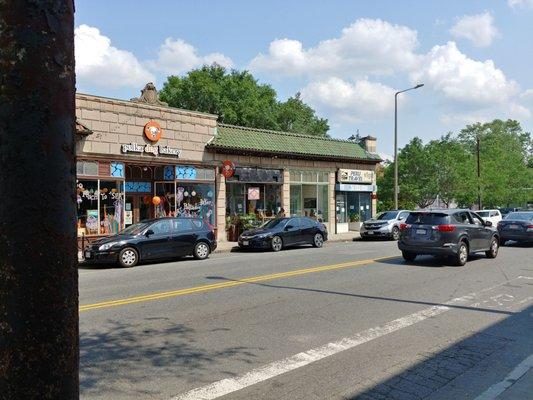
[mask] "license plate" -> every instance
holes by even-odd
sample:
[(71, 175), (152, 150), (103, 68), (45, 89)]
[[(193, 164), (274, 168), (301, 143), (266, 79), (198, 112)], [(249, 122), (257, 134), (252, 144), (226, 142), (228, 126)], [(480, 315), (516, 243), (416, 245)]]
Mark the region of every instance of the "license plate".
[(424, 229), (416, 229), (416, 234), (423, 235), (424, 235), (428, 232)]
[(373, 231), (369, 231), (367, 232), (369, 235), (373, 235), (375, 233)]
[(91, 258), (91, 252), (87, 251), (85, 251), (85, 257), (86, 259)]
[(510, 226), (509, 224), (509, 229), (518, 229), (520, 228), (519, 225), (511, 224)]
[(249, 241), (244, 241), (241, 243), (245, 246), (248, 246), (249, 245)]

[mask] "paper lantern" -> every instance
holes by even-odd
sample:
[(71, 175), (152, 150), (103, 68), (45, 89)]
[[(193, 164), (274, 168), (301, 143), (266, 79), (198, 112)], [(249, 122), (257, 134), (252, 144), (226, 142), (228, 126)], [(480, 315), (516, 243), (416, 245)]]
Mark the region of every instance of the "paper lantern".
[(161, 198), (157, 196), (154, 196), (152, 199), (152, 201), (153, 205), (157, 206), (158, 205), (161, 203)]

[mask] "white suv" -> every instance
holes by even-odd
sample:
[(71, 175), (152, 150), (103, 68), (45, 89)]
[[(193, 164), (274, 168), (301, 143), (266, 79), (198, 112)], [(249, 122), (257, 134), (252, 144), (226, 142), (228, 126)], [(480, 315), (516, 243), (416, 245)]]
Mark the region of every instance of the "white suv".
[(492, 222), (492, 226), (496, 227), (498, 223), (503, 219), (502, 215), (500, 211), (496, 209), (488, 209), (484, 210), (481, 210), (476, 212), (483, 220)]
[(398, 241), (400, 233), (400, 224), (406, 219), (410, 212), (407, 210), (392, 210), (380, 213), (374, 218), (364, 221), (360, 229), (360, 234), (363, 239), (381, 237), (390, 238)]

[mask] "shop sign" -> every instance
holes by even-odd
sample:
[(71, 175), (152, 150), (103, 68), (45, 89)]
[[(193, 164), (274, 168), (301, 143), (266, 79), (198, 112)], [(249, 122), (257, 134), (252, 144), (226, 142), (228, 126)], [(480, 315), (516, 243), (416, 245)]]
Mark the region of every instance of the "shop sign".
[(229, 178), (233, 176), (235, 171), (235, 167), (233, 163), (229, 160), (225, 160), (222, 164), (221, 173), (225, 178)]
[(131, 225), (133, 222), (133, 211), (125, 211), (124, 214), (124, 221), (125, 225)]
[(260, 188), (258, 187), (249, 187), (248, 190), (248, 200), (260, 200)]
[(338, 181), (342, 183), (372, 183), (374, 176), (374, 171), (366, 170), (357, 170), (343, 169), (339, 169), (338, 174)]
[(164, 155), (179, 157), (181, 153), (181, 149), (164, 146), (156, 146), (148, 144), (144, 145), (140, 145), (136, 143), (131, 143), (129, 144), (122, 144), (121, 147), (122, 153), (141, 153), (151, 154), (155, 156)]
[(351, 192), (375, 192), (376, 190), (376, 185), (370, 185), (350, 184), (336, 184), (335, 189), (336, 191)]
[(146, 138), (152, 142), (157, 142), (161, 137), (162, 133), (162, 129), (160, 125), (160, 124), (155, 121), (149, 121), (144, 127), (144, 133)]

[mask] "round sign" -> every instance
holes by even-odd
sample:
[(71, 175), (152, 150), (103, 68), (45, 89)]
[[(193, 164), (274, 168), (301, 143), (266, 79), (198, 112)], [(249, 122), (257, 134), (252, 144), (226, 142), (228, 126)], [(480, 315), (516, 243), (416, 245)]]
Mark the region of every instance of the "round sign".
[(161, 202), (161, 198), (158, 196), (154, 196), (152, 199), (152, 203), (156, 206), (160, 204)]
[(222, 164), (221, 174), (226, 178), (229, 178), (233, 176), (235, 171), (235, 168), (234, 163), (228, 160), (224, 160)]
[(153, 142), (157, 142), (161, 137), (162, 131), (160, 124), (155, 121), (150, 121), (145, 125), (144, 129), (144, 133), (147, 139)]

